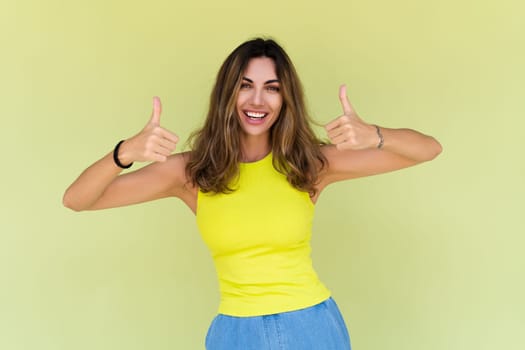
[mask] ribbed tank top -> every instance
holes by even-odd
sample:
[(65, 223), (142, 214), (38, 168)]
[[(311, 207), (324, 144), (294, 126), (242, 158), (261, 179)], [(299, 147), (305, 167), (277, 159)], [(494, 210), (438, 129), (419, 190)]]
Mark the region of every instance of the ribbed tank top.
[(314, 206), (307, 192), (299, 191), (289, 184), (285, 176), (277, 171), (273, 166), (271, 153), (264, 158), (252, 163), (241, 163), (239, 177), (230, 185), (236, 190), (229, 194), (198, 193), (198, 201), (196, 219), (202, 238), (210, 250), (218, 276), (221, 297), (218, 313), (234, 316), (258, 316), (302, 309), (324, 301), (332, 294), (319, 280), (311, 262), (311, 230), (314, 210)]

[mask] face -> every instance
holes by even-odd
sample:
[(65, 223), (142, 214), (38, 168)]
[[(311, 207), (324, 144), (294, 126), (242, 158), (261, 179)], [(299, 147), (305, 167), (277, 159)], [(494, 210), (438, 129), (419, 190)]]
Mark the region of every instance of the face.
[(251, 59), (244, 73), (243, 78), (237, 99), (237, 111), (244, 136), (261, 136), (268, 137), (270, 128), (274, 124), (278, 117), (282, 106), (282, 96), (280, 90), (280, 84), (276, 74), (274, 61), (271, 58), (265, 57)]

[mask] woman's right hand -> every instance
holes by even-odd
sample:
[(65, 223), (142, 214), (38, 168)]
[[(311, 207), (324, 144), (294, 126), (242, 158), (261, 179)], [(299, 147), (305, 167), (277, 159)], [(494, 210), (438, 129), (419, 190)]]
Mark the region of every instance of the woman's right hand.
[(165, 162), (170, 155), (175, 151), (179, 139), (177, 135), (166, 129), (160, 127), (160, 117), (162, 110), (160, 98), (155, 96), (153, 99), (153, 110), (150, 119), (144, 128), (139, 133), (123, 142), (119, 150), (118, 158), (122, 164), (129, 164), (136, 161), (141, 162), (151, 161), (154, 162)]
[(118, 156), (121, 164), (130, 164), (135, 161), (140, 162), (151, 161), (152, 163), (137, 170), (118, 175), (124, 170), (115, 164), (112, 151), (83, 171), (64, 193), (63, 202), (65, 206), (77, 211), (110, 208), (142, 202), (170, 196), (176, 196), (180, 197), (189, 195), (184, 189), (187, 182), (185, 173), (186, 157), (182, 153), (171, 155), (178, 141), (178, 136), (160, 126), (161, 103), (159, 97), (154, 97), (152, 116), (142, 131), (121, 144)]

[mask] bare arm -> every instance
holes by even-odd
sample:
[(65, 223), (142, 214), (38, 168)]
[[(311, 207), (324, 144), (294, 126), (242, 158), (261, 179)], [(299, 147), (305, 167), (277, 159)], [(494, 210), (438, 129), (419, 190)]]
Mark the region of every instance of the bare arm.
[(66, 191), (63, 198), (63, 204), (67, 207), (76, 211), (104, 209), (134, 204), (172, 196), (183, 198), (187, 191), (186, 186), (185, 167), (187, 156), (186, 152), (169, 156), (165, 162), (155, 162), (136, 171), (119, 175), (121, 169), (115, 166), (111, 152), (84, 171)]
[(377, 149), (380, 139), (375, 126), (365, 123), (355, 112), (346, 95), (346, 87), (342, 86), (340, 90), (340, 97), (344, 114), (327, 125), (326, 129), (332, 145), (323, 146), (322, 150), (328, 161), (328, 166), (322, 173), (319, 188), (321, 189), (333, 182), (354, 178), (372, 175), (397, 170), (431, 160), (441, 153), (442, 148), (438, 141), (432, 137), (411, 129), (399, 129), (379, 128), (384, 140), (382, 147)]
[(128, 164), (137, 161), (153, 161), (154, 163), (136, 171), (118, 176), (123, 170), (114, 163), (112, 151), (86, 169), (69, 187), (66, 191), (63, 198), (63, 204), (67, 207), (77, 211), (107, 208), (132, 204), (174, 195), (181, 195), (185, 184), (185, 175), (186, 154), (170, 155), (175, 149), (179, 137), (160, 127), (160, 119), (161, 107), (159, 98), (155, 98), (152, 117), (144, 129), (133, 137), (125, 141), (121, 146), (118, 156), (121, 163)]

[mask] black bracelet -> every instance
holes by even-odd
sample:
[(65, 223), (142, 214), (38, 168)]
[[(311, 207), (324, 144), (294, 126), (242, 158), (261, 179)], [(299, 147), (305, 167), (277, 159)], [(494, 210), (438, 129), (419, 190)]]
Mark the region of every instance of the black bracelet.
[(122, 141), (118, 142), (114, 149), (113, 153), (113, 157), (115, 164), (119, 167), (123, 169), (127, 169), (131, 167), (133, 164), (133, 162), (128, 165), (123, 165), (120, 161), (118, 157), (118, 155), (119, 149), (121, 145), (125, 140), (120, 140)]

